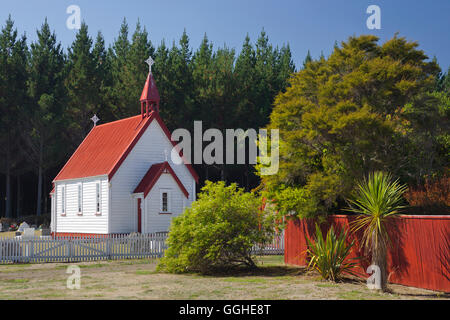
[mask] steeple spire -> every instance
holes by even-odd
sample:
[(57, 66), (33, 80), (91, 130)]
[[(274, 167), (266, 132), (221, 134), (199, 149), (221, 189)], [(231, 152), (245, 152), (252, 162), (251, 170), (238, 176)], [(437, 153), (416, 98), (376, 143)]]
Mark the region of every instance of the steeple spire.
[(140, 100), (141, 104), (141, 113), (142, 117), (148, 116), (151, 111), (159, 112), (159, 103), (160, 99), (158, 91), (152, 72), (151, 68), (154, 63), (153, 59), (150, 57), (145, 61), (149, 66), (149, 72), (142, 92)]

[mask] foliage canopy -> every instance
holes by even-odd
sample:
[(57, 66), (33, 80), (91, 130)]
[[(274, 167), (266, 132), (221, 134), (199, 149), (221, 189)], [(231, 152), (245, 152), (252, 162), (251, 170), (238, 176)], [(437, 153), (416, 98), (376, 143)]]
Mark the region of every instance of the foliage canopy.
[(328, 213), (342, 207), (353, 189), (354, 183), (371, 172), (379, 170), (388, 171), (401, 178), (403, 182), (419, 183), (426, 175), (440, 174), (448, 163), (448, 95), (434, 92), (437, 74), (441, 71), (435, 61), (428, 61), (428, 57), (419, 49), (417, 42), (410, 42), (396, 35), (384, 44), (379, 45), (377, 36), (364, 35), (357, 37), (351, 37), (340, 46), (336, 45), (331, 55), (305, 63), (303, 68), (290, 79), (290, 88), (277, 96), (268, 129), (280, 129), (280, 168), (278, 174), (270, 176), (261, 176), (263, 189), (267, 198), (275, 200), (280, 214), (285, 215), (293, 212), (302, 217), (310, 217)]

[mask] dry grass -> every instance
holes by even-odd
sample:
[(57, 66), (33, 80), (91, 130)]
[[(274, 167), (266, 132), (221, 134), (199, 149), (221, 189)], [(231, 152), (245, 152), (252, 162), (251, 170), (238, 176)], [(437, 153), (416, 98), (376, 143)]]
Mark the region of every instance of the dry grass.
[(254, 271), (245, 270), (212, 276), (193, 274), (176, 275), (156, 272), (156, 260), (132, 260), (87, 262), (76, 264), (81, 267), (81, 290), (71, 290), (66, 288), (67, 277), (66, 270), (70, 264), (63, 263), (0, 265), (0, 299), (443, 299), (449, 299), (449, 296), (431, 291), (391, 284), (391, 293), (379, 293), (368, 290), (363, 281), (351, 280), (338, 284), (321, 281), (317, 273), (308, 273), (302, 268), (284, 265), (282, 256), (268, 256), (258, 258), (260, 268)]
[[(15, 236), (15, 231), (8, 231), (6, 232), (0, 232), (0, 239), (3, 238), (14, 238)], [(41, 230), (35, 230), (35, 236), (40, 236), (41, 234)]]

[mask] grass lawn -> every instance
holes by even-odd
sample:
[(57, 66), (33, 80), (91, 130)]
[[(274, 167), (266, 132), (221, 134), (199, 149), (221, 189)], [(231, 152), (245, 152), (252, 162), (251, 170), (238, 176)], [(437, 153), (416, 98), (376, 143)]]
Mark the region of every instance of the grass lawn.
[[(0, 239), (3, 238), (13, 238), (15, 237), (15, 233), (17, 232), (13, 231), (8, 231), (6, 232), (0, 232)], [(41, 234), (41, 230), (35, 230), (35, 236), (40, 236)]]
[(257, 257), (259, 268), (254, 271), (242, 271), (212, 276), (204, 276), (196, 274), (175, 275), (155, 272), (157, 260), (128, 260), (85, 262), (76, 264), (81, 267), (81, 290), (71, 290), (66, 288), (68, 263), (22, 264), (0, 265), (0, 299), (194, 299), (386, 299), (450, 299), (449, 295), (426, 290), (390, 284), (391, 293), (379, 293), (368, 290), (364, 281), (350, 279), (339, 284), (322, 281), (317, 273), (306, 272), (303, 268), (284, 265), (282, 256)]

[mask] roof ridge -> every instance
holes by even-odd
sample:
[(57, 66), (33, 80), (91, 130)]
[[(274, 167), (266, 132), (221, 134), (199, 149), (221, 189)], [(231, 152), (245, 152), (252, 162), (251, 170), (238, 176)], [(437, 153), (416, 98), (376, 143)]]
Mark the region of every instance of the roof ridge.
[(117, 122), (122, 122), (128, 120), (138, 117), (141, 117), (140, 113), (139, 115), (137, 115), (125, 118), (112, 121), (106, 123), (100, 124), (94, 127), (100, 127), (109, 125), (119, 123)]

